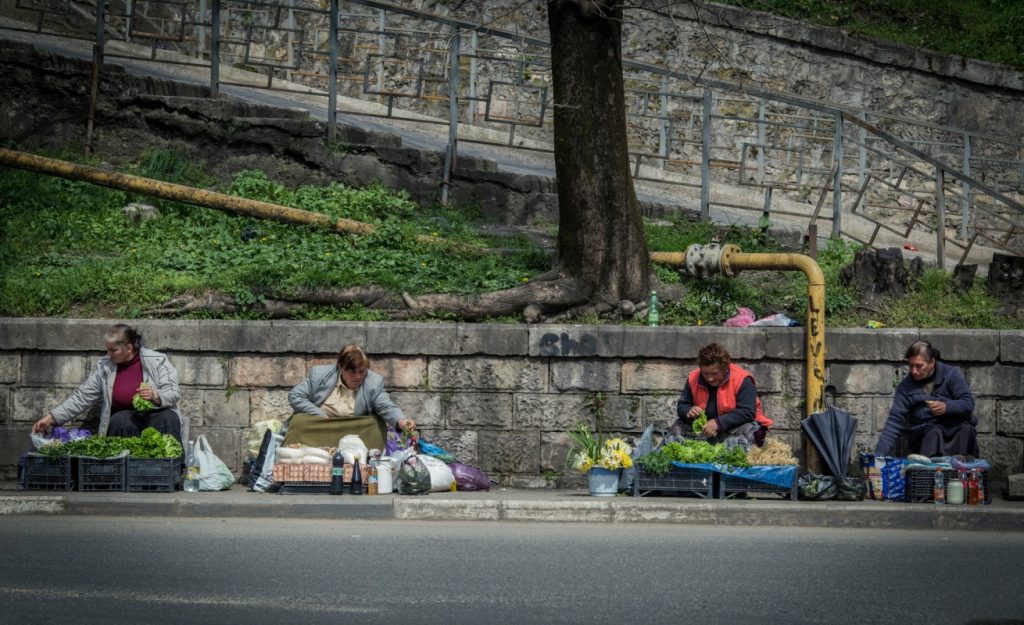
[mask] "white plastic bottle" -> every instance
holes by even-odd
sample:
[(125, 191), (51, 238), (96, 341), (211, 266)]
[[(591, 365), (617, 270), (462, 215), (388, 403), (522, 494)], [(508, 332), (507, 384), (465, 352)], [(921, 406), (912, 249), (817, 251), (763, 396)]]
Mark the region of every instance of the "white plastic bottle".
[(200, 470), (196, 456), (193, 442), (189, 441), (188, 452), (186, 459), (186, 474), (182, 489), (187, 492), (197, 492), (199, 489), (199, 476)]

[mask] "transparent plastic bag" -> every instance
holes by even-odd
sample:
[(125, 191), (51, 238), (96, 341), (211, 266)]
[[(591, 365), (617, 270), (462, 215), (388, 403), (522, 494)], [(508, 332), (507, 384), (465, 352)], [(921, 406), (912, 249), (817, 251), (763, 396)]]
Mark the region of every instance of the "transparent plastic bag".
[(418, 495), (429, 494), (431, 487), (431, 475), (429, 470), (423, 462), (417, 456), (413, 455), (403, 460), (395, 476), (395, 484), (397, 492), (404, 495)]

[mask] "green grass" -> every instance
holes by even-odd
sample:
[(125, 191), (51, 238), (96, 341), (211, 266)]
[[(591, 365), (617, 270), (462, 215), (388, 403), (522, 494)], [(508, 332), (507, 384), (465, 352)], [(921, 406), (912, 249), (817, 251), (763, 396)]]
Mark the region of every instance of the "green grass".
[[(550, 268), (552, 260), (525, 237), (476, 236), (471, 226), (481, 218), (477, 209), (417, 205), (405, 195), (374, 186), (356, 190), (339, 184), (289, 189), (256, 171), (241, 171), (223, 190), (229, 193), (376, 224), (378, 231), (370, 236), (338, 235), (322, 229), (262, 221), (215, 210), (144, 198), (84, 183), (0, 167), (0, 316), (140, 317), (175, 296), (215, 290), (232, 296), (243, 310), (223, 318), (258, 319), (258, 304), (269, 299), (286, 299), (301, 288), (323, 289), (378, 285), (396, 293), (441, 292), (476, 294), (515, 286)], [(871, 317), (890, 326), (1018, 328), (1024, 324), (995, 314), (997, 304), (980, 283), (966, 296), (954, 292), (949, 273), (928, 271), (917, 290), (904, 299), (883, 302), (876, 311), (858, 311), (856, 293), (839, 280), (840, 270), (851, 262), (856, 246), (834, 239), (817, 257), (826, 279), (826, 310), (828, 326), (858, 326)], [(801, 272), (747, 271), (734, 278), (693, 279), (663, 265), (651, 267), (662, 282), (683, 286), (681, 298), (661, 301), (663, 325), (720, 325), (742, 306), (752, 308), (759, 318), (779, 312), (802, 322), (807, 314), (806, 279)], [(684, 251), (688, 245), (715, 240), (737, 244), (746, 252), (775, 252), (781, 248), (763, 229), (713, 225), (674, 219), (645, 225), (651, 251)], [(163, 149), (145, 153), (130, 171), (146, 176), (203, 188), (217, 186), (200, 164)], [(298, 319), (379, 321), (388, 318), (385, 312), (354, 305), (302, 305), (291, 316)], [(425, 234), (455, 242), (519, 251), (511, 255), (468, 254), (450, 246), (423, 243), (415, 237)], [(131, 201), (144, 201), (158, 206), (159, 218), (135, 225), (121, 211)], [(422, 315), (420, 321), (456, 321), (455, 315), (442, 312)], [(519, 323), (518, 317), (496, 317), (489, 323)], [(576, 323), (610, 323), (591, 314)], [(208, 317), (210, 313), (191, 313), (191, 317)]]
[(1024, 68), (1024, 3), (1016, 0), (720, 0), (725, 4), (737, 5), (822, 25), (836, 27), (855, 34), (862, 34), (931, 50)]

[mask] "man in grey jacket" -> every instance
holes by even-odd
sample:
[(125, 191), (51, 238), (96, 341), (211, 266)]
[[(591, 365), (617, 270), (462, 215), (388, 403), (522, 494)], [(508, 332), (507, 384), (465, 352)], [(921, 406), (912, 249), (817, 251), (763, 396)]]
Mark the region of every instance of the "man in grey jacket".
[[(31, 430), (35, 433), (46, 432), (56, 425), (62, 425), (98, 404), (100, 408), (100, 422), (97, 434), (101, 436), (136, 436), (147, 427), (152, 427), (181, 441), (183, 432), (187, 430), (177, 409), (180, 394), (175, 368), (164, 354), (142, 347), (140, 334), (127, 324), (115, 324), (104, 336), (107, 355), (100, 359), (89, 376), (68, 398), (36, 422)], [(150, 409), (138, 410), (134, 405), (135, 395), (153, 405)]]

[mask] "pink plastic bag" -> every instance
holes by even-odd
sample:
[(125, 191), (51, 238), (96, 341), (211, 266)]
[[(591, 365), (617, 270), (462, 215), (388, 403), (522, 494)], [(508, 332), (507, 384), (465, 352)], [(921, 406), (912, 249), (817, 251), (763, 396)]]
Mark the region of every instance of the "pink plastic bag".
[(727, 320), (723, 325), (727, 327), (745, 327), (755, 322), (756, 316), (751, 309), (744, 307), (737, 307), (737, 315)]

